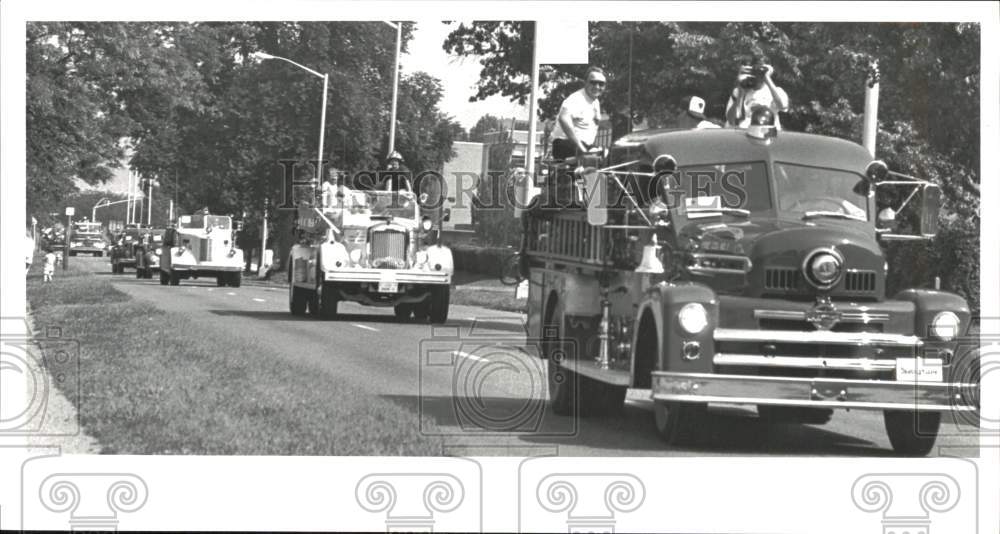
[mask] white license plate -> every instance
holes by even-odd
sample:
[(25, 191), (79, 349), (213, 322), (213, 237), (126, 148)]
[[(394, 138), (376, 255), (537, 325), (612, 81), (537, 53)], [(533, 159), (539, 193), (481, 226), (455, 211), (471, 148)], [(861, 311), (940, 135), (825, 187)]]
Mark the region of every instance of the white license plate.
[(941, 359), (929, 359), (908, 357), (910, 358), (897, 358), (896, 363), (896, 380), (907, 382), (943, 382), (943, 368)]
[(380, 279), (378, 287), (378, 293), (398, 293), (398, 283), (395, 277), (395, 274), (390, 272), (384, 272), (380, 274)]

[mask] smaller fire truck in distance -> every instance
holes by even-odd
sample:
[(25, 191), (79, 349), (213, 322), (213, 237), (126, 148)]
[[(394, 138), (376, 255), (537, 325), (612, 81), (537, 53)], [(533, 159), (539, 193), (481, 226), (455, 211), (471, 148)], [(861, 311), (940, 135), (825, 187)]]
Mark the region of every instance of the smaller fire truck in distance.
[(241, 285), (244, 262), (242, 250), (236, 247), (234, 236), (234, 225), (231, 217), (227, 216), (211, 215), (206, 209), (201, 213), (180, 216), (175, 228), (169, 228), (164, 234), (160, 257), (160, 285), (178, 285), (180, 280), (184, 278), (215, 277), (218, 286), (228, 286), (237, 287)]
[(106, 247), (102, 224), (98, 222), (89, 222), (85, 220), (73, 223), (73, 230), (71, 236), (69, 255), (74, 257), (79, 253), (89, 254), (100, 257), (104, 255)]
[(141, 239), (143, 234), (147, 230), (137, 225), (129, 224), (122, 232), (115, 236), (110, 248), (109, 253), (112, 274), (123, 274), (126, 267), (133, 268), (136, 266), (136, 253), (135, 248)]
[(162, 252), (163, 238), (167, 229), (159, 228), (149, 228), (141, 235), (139, 243), (135, 247), (135, 265), (137, 278), (152, 278), (154, 271), (159, 273), (159, 258)]
[(445, 322), (448, 317), (453, 261), (450, 249), (437, 243), (432, 219), (421, 215), (420, 203), (408, 185), (394, 191), (357, 190), (341, 186), (335, 199), (328, 199), (326, 208), (300, 207), (297, 223), (301, 240), (292, 248), (289, 259), (289, 306), (292, 314), (300, 315), (306, 312), (327, 317), (336, 317), (339, 301), (346, 300), (373, 306), (393, 306), (397, 318), (405, 320), (412, 315), (417, 321)]

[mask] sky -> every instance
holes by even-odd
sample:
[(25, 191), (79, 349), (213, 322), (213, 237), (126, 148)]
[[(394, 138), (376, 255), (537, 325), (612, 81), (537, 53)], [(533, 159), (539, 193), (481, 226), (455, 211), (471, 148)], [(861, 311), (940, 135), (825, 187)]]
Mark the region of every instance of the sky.
[(400, 61), (402, 71), (407, 74), (418, 71), (423, 71), (441, 80), (444, 91), (444, 95), (439, 107), (444, 112), (451, 115), (467, 130), (473, 126), (482, 115), (489, 114), (504, 118), (527, 119), (527, 109), (509, 101), (504, 97), (496, 95), (485, 100), (471, 103), (467, 100), (476, 93), (474, 86), (479, 79), (481, 68), (477, 59), (469, 57), (453, 58), (441, 47), (449, 31), (458, 26), (457, 22), (446, 25), (439, 21), (417, 21), (413, 36), (408, 47), (408, 53), (403, 55)]

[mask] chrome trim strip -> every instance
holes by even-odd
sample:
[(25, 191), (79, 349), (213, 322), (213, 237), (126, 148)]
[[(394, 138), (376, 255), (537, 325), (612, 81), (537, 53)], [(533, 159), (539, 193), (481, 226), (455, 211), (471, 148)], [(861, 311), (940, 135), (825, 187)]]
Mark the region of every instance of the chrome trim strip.
[(577, 373), (586, 377), (619, 386), (631, 386), (631, 372), (627, 370), (613, 369), (603, 369), (595, 362), (591, 360), (563, 360), (560, 365)]
[[(890, 314), (879, 312), (855, 311), (845, 311), (841, 313), (841, 318), (839, 322), (864, 323), (884, 323), (890, 321)], [(754, 309), (754, 320), (766, 319), (779, 320), (806, 320), (807, 311)]]
[(849, 333), (818, 330), (814, 332), (773, 330), (735, 329), (717, 328), (714, 333), (714, 341), (723, 342), (731, 341), (824, 344), (861, 345), (879, 345), (913, 347), (919, 347), (923, 346), (923, 341), (917, 336), (886, 333)]
[(717, 353), (712, 360), (715, 365), (727, 365), (773, 367), (820, 369), (857, 370), (862, 371), (879, 371), (896, 370), (896, 359), (840, 358), (783, 356), (770, 356), (751, 354)]
[(696, 265), (688, 266), (687, 270), (692, 273), (708, 273), (731, 274), (745, 274), (752, 270), (752, 262), (748, 257), (722, 254), (708, 253), (692, 253), (691, 257), (696, 260), (705, 259), (715, 259), (723, 261), (741, 262), (744, 265), (742, 269), (717, 268), (713, 267), (703, 267)]
[(972, 390), (978, 390), (980, 385), (963, 383), (937, 383), (817, 378), (770, 377), (693, 373), (677, 373), (654, 371), (651, 397), (656, 400), (678, 402), (709, 402), (865, 409), (916, 409), (934, 411), (977, 411), (977, 406), (963, 404), (963, 399), (979, 397), (965, 394)]

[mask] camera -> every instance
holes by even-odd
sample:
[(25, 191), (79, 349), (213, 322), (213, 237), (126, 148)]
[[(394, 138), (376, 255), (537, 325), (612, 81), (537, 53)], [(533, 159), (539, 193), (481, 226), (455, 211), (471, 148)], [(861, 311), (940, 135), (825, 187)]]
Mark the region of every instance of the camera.
[(763, 78), (767, 74), (768, 70), (766, 66), (762, 65), (756, 65), (751, 68), (751, 73), (754, 77)]

